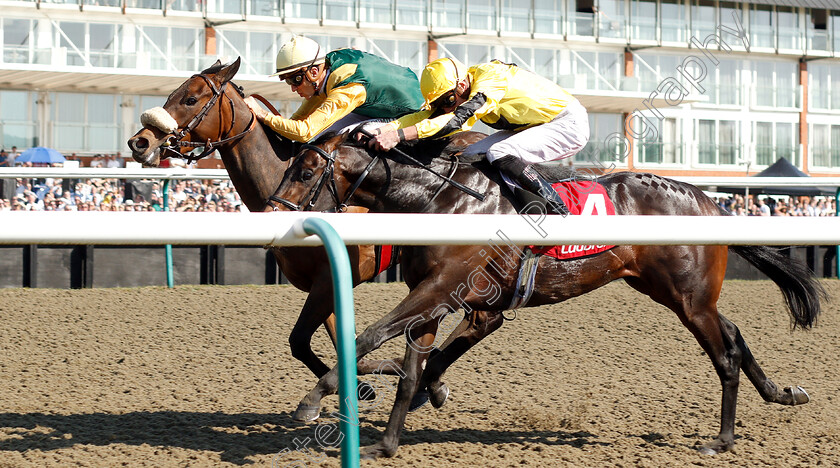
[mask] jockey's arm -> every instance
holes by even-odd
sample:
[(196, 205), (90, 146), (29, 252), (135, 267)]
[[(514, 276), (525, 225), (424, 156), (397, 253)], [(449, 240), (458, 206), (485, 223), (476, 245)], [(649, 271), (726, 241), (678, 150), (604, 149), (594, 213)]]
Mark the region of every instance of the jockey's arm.
[(351, 84), (330, 90), (326, 98), (319, 104), (314, 105), (309, 113), (306, 113), (309, 101), (305, 103), (291, 119), (284, 118), (266, 113), (261, 121), (281, 135), (289, 139), (300, 142), (308, 142), (320, 133), (364, 103), (366, 98), (366, 91), (363, 85), (356, 83)]

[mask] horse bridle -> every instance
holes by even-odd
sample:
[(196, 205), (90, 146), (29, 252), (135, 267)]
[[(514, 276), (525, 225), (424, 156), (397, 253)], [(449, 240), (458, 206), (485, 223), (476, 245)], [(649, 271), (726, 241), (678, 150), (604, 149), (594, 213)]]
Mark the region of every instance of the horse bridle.
[[(374, 156), (360, 176), (345, 195), (343, 200), (340, 199), (334, 177), (335, 151), (329, 153), (317, 146), (309, 144), (303, 144), (299, 153), (298, 158), (306, 151), (311, 150), (326, 160), (326, 166), (317, 181), (309, 191), (301, 200), (299, 204), (273, 194), (266, 203), (270, 205), (271, 201), (279, 203), (293, 211), (309, 211), (314, 207), (325, 185), (336, 203), (334, 208), (324, 212), (344, 212), (347, 208), (347, 203), (380, 158), (378, 154)], [(274, 211), (279, 211), (279, 207), (274, 206)]]
[[(245, 131), (232, 136), (228, 136), (235, 126), (236, 120), (236, 114), (234, 110), (234, 105), (231, 98), (224, 93), (229, 81), (225, 81), (219, 88), (209, 77), (203, 74), (197, 74), (192, 76), (202, 78), (213, 91), (213, 95), (200, 111), (190, 121), (187, 125), (169, 136), (163, 146), (164, 150), (176, 153), (178, 158), (183, 158), (191, 162), (201, 159), (213, 152), (217, 147), (241, 138), (253, 130), (256, 119), (255, 113), (251, 112), (251, 119)], [(231, 123), (229, 129), (220, 133), (219, 137), (215, 142), (209, 139), (205, 142), (198, 142), (184, 141), (185, 136), (196, 128), (203, 120), (222, 95), (227, 97), (231, 110)], [(191, 148), (204, 147), (203, 151), (197, 156), (182, 153), (173, 147), (182, 148), (186, 147)], [(222, 108), (220, 104), (219, 108), (220, 116)]]

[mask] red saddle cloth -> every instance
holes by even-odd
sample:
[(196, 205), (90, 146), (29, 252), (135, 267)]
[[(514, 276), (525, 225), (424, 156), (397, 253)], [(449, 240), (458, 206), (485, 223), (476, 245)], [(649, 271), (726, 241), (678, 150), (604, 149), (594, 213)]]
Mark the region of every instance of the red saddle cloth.
[(396, 265), (399, 259), (399, 254), (398, 249), (390, 245), (384, 245), (382, 246), (375, 246), (375, 254), (377, 275), (385, 271), (389, 268)]
[[(563, 182), (552, 184), (569, 209), (572, 215), (596, 216), (615, 215), (615, 208), (603, 186), (593, 181), (576, 181), (572, 182)], [(616, 246), (613, 245), (562, 245), (560, 246), (530, 246), (533, 253), (550, 256), (561, 260), (578, 258), (603, 252)]]

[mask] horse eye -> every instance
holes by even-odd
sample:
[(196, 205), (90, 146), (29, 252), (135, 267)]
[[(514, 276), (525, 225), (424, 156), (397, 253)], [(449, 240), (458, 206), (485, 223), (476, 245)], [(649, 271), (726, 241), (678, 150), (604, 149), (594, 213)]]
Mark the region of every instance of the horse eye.
[(194, 97), (190, 97), (186, 99), (185, 103), (189, 106), (195, 105), (197, 103), (197, 99)]
[(301, 178), (303, 181), (307, 181), (311, 179), (314, 175), (314, 172), (310, 169), (304, 169), (301, 174)]

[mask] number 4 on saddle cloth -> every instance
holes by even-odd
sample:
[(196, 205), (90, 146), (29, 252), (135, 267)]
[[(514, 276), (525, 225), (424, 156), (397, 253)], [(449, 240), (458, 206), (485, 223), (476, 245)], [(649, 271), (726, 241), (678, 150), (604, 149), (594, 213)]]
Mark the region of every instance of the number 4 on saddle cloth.
[[(571, 215), (597, 216), (615, 215), (615, 208), (603, 186), (593, 181), (573, 181), (556, 182), (551, 184), (569, 209)], [(572, 259), (597, 254), (615, 247), (614, 245), (564, 245), (560, 246), (528, 246), (535, 255), (545, 255), (562, 260)]]

